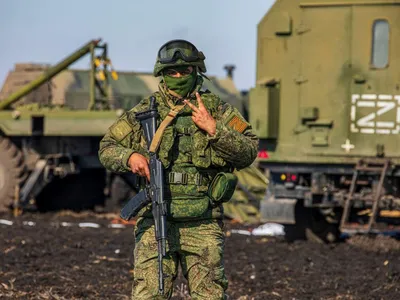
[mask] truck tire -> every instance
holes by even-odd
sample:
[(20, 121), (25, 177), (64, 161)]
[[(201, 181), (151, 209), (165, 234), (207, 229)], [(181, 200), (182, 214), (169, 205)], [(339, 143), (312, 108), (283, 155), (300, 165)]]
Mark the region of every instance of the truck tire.
[(329, 222), (328, 217), (322, 214), (319, 209), (313, 208), (308, 208), (306, 213), (307, 219), (305, 233), (307, 240), (318, 243), (334, 243), (338, 241), (340, 237), (339, 224), (336, 222)]
[(306, 227), (305, 225), (306, 223), (305, 209), (302, 201), (297, 201), (295, 207), (295, 224), (291, 225), (287, 224), (284, 226), (285, 234), (285, 240), (288, 242), (294, 242), (298, 240), (307, 240), (305, 231)]
[(8, 211), (11, 207), (15, 194), (15, 190), (16, 186), (20, 184), (24, 178), (25, 170), (24, 158), (22, 153), (7, 137), (0, 136), (0, 212), (4, 212)]
[(321, 213), (319, 209), (315, 208), (308, 208), (304, 207), (302, 201), (297, 201), (295, 209), (295, 225), (285, 225), (285, 238), (289, 243), (298, 240), (307, 240), (316, 243), (334, 243), (338, 241), (340, 237), (339, 227), (337, 222), (329, 222), (327, 217)]

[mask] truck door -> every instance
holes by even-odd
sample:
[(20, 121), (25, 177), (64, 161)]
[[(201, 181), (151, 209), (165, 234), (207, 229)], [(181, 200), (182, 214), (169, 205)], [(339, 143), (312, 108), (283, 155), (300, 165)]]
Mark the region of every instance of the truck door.
[(297, 29), (300, 41), (299, 58), (300, 56), (299, 75), (295, 80), (298, 87), (298, 107), (300, 118), (299, 123), (303, 124), (307, 122), (309, 134), (299, 134), (299, 141), (308, 153), (315, 153), (319, 154), (323, 151), (336, 152), (342, 152), (340, 146), (343, 142), (343, 137), (347, 131), (347, 123), (343, 122), (348, 109), (346, 96), (350, 93), (350, 87), (344, 76), (348, 67), (351, 56), (350, 42), (351, 38), (351, 6), (341, 4), (333, 5), (305, 4), (300, 5), (302, 9), (301, 22)]

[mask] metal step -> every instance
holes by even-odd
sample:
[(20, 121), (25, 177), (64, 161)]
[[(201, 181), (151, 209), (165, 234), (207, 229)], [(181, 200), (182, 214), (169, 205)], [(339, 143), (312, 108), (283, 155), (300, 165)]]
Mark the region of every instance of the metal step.
[(400, 232), (400, 225), (395, 225), (387, 227), (383, 227), (379, 228), (377, 227), (373, 228), (369, 228), (368, 224), (348, 223), (347, 222), (346, 226), (341, 227), (341, 231), (342, 233), (355, 234), (377, 233), (394, 232)]
[(382, 171), (383, 167), (372, 167), (360, 166), (355, 168), (357, 169), (355, 170), (366, 172), (373, 172), (377, 173)]

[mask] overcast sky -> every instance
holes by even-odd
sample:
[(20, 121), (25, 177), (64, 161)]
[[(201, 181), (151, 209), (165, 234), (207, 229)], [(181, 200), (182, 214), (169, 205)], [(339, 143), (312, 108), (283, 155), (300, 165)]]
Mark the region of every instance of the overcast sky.
[[(101, 38), (108, 43), (110, 57), (117, 70), (152, 72), (157, 51), (162, 44), (170, 39), (181, 38), (191, 40), (206, 56), (207, 74), (225, 77), (224, 64), (236, 64), (234, 79), (238, 89), (249, 89), (255, 82), (256, 31), (258, 23), (274, 2), (273, 0), (203, 0), (199, 1), (171, 0), (167, 1), (157, 0), (116, 0), (112, 1), (100, 0), (0, 0), (0, 83), (2, 84), (9, 70), (11, 70), (16, 62), (31, 62), (55, 64), (91, 39)], [(89, 60), (87, 55), (72, 66), (78, 68), (88, 68)]]

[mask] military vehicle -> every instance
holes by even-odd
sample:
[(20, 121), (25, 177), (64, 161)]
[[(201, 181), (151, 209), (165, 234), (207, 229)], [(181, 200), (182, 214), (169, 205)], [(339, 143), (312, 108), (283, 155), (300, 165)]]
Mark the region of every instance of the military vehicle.
[[(64, 208), (78, 209), (93, 208), (96, 204), (104, 205), (106, 198), (115, 203), (126, 200), (136, 192), (136, 177), (132, 174), (115, 174), (106, 172), (98, 159), (98, 151), (99, 141), (118, 116), (157, 89), (159, 80), (153, 77), (152, 73), (116, 72), (113, 68), (109, 57), (107, 44), (98, 39), (89, 42), (52, 67), (39, 64), (16, 64), (14, 69), (8, 74), (0, 94), (0, 152), (0, 211), (5, 211), (12, 205), (17, 211), (23, 208), (55, 209)], [(226, 101), (231, 103), (243, 112), (242, 97), (232, 81), (232, 66), (227, 66), (228, 77), (219, 79), (211, 76), (209, 81), (205, 79), (205, 86)], [(68, 69), (68, 66), (90, 53), (90, 70)], [(253, 189), (244, 183), (243, 190), (249, 191)]]
[(270, 184), (266, 197), (262, 203), (261, 212), (263, 220), (287, 224), (287, 230), (294, 237), (305, 237), (327, 242), (336, 240), (342, 232), (349, 234), (400, 231), (400, 158), (399, 154), (400, 136), (400, 8), (400, 1), (380, 0), (306, 0), (302, 1), (280, 0), (275, 2), (259, 23), (257, 31), (257, 57), (256, 86), (249, 91), (249, 119), (260, 140), (259, 164), (269, 172)]

